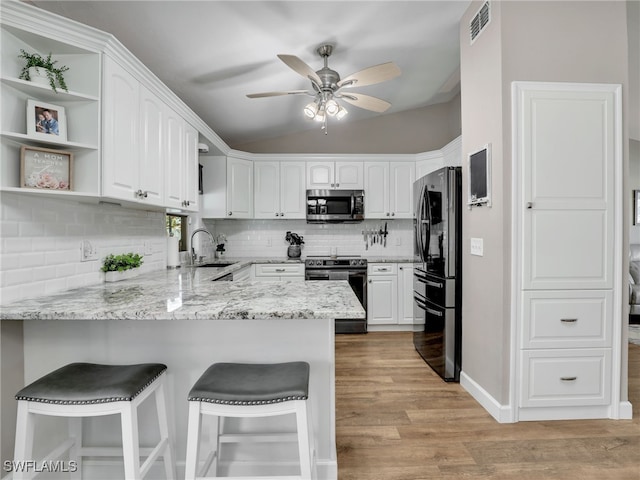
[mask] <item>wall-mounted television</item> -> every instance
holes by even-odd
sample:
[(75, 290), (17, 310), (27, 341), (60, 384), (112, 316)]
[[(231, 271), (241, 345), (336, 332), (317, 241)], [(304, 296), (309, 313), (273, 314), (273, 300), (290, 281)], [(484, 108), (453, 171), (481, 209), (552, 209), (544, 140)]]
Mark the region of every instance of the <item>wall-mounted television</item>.
[(491, 156), (490, 143), (468, 155), (468, 170), (469, 176), (468, 206), (491, 206)]

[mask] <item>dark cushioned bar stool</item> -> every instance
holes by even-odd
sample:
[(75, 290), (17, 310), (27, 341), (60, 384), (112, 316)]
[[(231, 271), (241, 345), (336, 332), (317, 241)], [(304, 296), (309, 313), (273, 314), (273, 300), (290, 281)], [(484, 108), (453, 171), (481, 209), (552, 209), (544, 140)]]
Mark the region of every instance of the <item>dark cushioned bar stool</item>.
[[(222, 442), (261, 441), (274, 441), (274, 437), (281, 436), (289, 441), (297, 439), (301, 474), (296, 476), (279, 476), (271, 478), (285, 479), (309, 479), (315, 476), (315, 449), (309, 409), (307, 404), (309, 380), (309, 364), (305, 362), (290, 362), (275, 364), (257, 364), (217, 363), (210, 366), (195, 384), (189, 393), (189, 412), (185, 479), (190, 480), (205, 478), (217, 478), (218, 470), (220, 446)], [(227, 435), (221, 432), (220, 417), (267, 417), (288, 414), (296, 414), (297, 435), (293, 434)], [(201, 423), (202, 415), (215, 416), (212, 431), (213, 450), (201, 466), (199, 460)], [(206, 477), (208, 471), (213, 470), (216, 476)], [(237, 479), (258, 478), (256, 477), (223, 477)], [(200, 473), (196, 477), (197, 467), (201, 467)]]
[[(47, 374), (24, 388), (17, 393), (18, 407), (14, 461), (32, 460), (36, 415), (69, 417), (69, 438), (45, 456), (44, 460), (56, 460), (69, 449), (69, 459), (77, 461), (77, 469), (71, 478), (82, 478), (82, 456), (124, 456), (124, 478), (136, 480), (144, 477), (157, 458), (163, 457), (167, 479), (175, 479), (175, 468), (169, 436), (164, 388), (167, 367), (162, 364), (106, 365), (87, 363), (72, 363)], [(82, 447), (82, 418), (118, 414), (121, 418), (123, 448)], [(137, 414), (137, 407), (154, 392), (161, 440), (151, 451), (141, 466)], [(13, 480), (30, 479), (34, 472), (23, 472), (15, 471)]]

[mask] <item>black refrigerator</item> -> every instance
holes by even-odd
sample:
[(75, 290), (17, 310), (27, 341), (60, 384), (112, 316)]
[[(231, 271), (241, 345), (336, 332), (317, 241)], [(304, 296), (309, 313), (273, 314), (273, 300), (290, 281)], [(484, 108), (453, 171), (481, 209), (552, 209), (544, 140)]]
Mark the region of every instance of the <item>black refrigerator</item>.
[(415, 208), (414, 229), (414, 326), (413, 337), (415, 348), (422, 357), (445, 381), (458, 382), (460, 378), (462, 329), (461, 312), (462, 290), (462, 250), (461, 223), (462, 202), (461, 167), (446, 167), (421, 177), (414, 183), (413, 190)]

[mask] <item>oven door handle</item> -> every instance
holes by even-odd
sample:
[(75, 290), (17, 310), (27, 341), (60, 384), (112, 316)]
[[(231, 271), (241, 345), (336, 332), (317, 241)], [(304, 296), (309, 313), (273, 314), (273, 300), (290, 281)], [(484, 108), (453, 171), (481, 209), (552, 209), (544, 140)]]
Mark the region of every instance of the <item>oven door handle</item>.
[(307, 271), (305, 275), (305, 279), (308, 280), (329, 280), (330, 274), (328, 271)]

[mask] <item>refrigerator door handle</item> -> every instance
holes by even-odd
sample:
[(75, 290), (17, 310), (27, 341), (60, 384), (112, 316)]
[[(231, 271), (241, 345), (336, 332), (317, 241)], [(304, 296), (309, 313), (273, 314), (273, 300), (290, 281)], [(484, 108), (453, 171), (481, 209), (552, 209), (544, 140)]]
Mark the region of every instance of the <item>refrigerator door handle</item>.
[(425, 306), (425, 311), (431, 314), (436, 316), (441, 317), (444, 315), (442, 312), (435, 310)]

